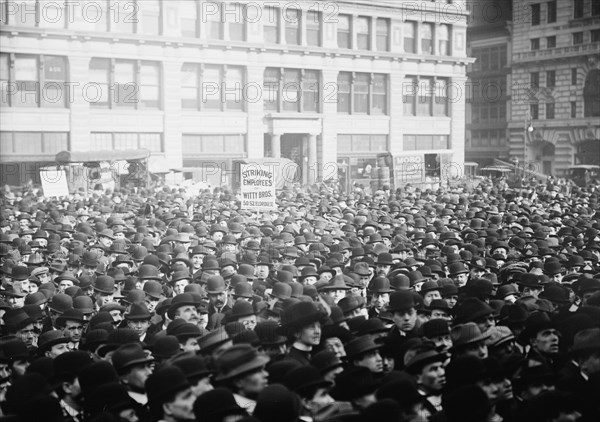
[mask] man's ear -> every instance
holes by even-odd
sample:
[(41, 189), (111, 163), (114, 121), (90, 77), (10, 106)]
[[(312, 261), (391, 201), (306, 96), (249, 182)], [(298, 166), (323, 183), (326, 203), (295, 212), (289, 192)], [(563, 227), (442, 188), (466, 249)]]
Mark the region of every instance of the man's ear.
[(72, 383), (68, 382), (62, 382), (62, 388), (66, 395), (70, 394), (72, 391)]
[(163, 415), (167, 416), (172, 414), (171, 409), (171, 402), (167, 403), (163, 403), (162, 407), (163, 411)]

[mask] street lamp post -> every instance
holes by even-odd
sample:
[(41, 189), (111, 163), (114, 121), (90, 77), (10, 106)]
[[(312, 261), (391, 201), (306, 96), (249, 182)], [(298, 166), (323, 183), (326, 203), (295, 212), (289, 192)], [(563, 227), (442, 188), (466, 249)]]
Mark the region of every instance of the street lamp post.
[(523, 155), (523, 179), (527, 178), (526, 177), (527, 157), (527, 145), (529, 134), (533, 133), (535, 129), (532, 124), (532, 119), (530, 111), (527, 111), (526, 116), (526, 122), (523, 147), (524, 148)]

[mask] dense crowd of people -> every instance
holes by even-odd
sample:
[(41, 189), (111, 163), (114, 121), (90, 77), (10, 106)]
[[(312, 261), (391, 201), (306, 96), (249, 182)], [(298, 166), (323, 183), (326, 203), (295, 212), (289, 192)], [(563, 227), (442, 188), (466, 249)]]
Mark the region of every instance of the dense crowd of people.
[(514, 188), (485, 181), (469, 192), (459, 188), (432, 190), (407, 187), (393, 191), (341, 193), (324, 185), (318, 190), (287, 188), (278, 193), (277, 210), (258, 212), (240, 209), (240, 198), (226, 189), (206, 190), (190, 198), (184, 189), (161, 187), (151, 190), (79, 193), (67, 199), (46, 198), (33, 192), (3, 190), (0, 195), (1, 322), (0, 357), (0, 410), (6, 420), (59, 422), (183, 421), (214, 422), (382, 421), (391, 422), (588, 422), (600, 420), (600, 216), (598, 186), (580, 187), (535, 182)]

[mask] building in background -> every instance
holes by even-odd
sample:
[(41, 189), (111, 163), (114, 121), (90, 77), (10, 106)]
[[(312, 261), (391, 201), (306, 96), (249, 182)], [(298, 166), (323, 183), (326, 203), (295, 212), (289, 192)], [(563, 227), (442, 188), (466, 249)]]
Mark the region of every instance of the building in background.
[(466, 53), (466, 6), (464, 1), (407, 2), (397, 1), (273, 2), (270, 7), (257, 6), (263, 2), (101, 0), (69, 2), (0, 0), (2, 25), (0, 29), (2, 93), (0, 153), (4, 171), (2, 183), (20, 183), (32, 178), (31, 168), (24, 164), (51, 161), (59, 150), (74, 151), (147, 148), (152, 152), (151, 167), (184, 168), (184, 174), (219, 185), (227, 180), (234, 160), (268, 156), (289, 158), (301, 165), (304, 184), (337, 176), (348, 190), (354, 182), (369, 184), (378, 153), (388, 152), (422, 164), (424, 178), (441, 174), (446, 163), (464, 163), (466, 66), (470, 63)]
[[(527, 165), (531, 169), (548, 175), (563, 176), (569, 166), (577, 164), (600, 164), (600, 2), (593, 0), (579, 0), (528, 2), (517, 0), (511, 2), (498, 0), (487, 5), (487, 25), (473, 18), (468, 29), (469, 54), (478, 60), (470, 69), (470, 82), (501, 79), (499, 86), (506, 85), (498, 103), (493, 96), (486, 98), (474, 96), (468, 101), (467, 124), (467, 160), (475, 160), (484, 165), (498, 158)], [(512, 10), (512, 21), (500, 20), (494, 10)], [(479, 17), (485, 14), (480, 7)]]

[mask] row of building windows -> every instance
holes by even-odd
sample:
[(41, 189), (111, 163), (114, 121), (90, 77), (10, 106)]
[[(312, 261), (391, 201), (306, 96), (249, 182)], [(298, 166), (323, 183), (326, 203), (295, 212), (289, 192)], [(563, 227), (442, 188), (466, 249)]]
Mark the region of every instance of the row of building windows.
[(581, 18), (585, 16), (587, 10), (587, 16), (591, 15), (596, 16), (600, 15), (600, 3), (596, 0), (589, 0), (589, 2), (586, 6), (586, 0), (573, 0), (574, 5), (573, 18)]
[[(546, 23), (555, 23), (557, 18), (557, 4), (556, 0), (554, 0), (549, 2), (545, 3), (546, 15)], [(535, 3), (531, 5), (531, 25), (534, 26), (540, 25), (542, 16), (542, 3)]]
[(388, 151), (388, 135), (377, 135), (357, 134), (353, 135), (347, 134), (338, 134), (337, 138), (338, 152), (339, 154), (348, 153), (374, 153)]
[[(390, 51), (391, 34), (391, 19), (343, 14), (327, 15), (319, 11), (263, 6), (256, 3), (249, 4), (185, 1), (180, 1), (179, 6), (179, 26), (181, 37), (200, 38), (203, 25), (205, 35), (209, 40), (246, 41), (249, 21), (262, 23), (264, 43), (271, 44), (322, 46), (323, 21), (337, 24), (337, 44), (339, 48), (357, 50)], [(92, 27), (94, 31), (155, 36), (164, 35), (163, 22), (170, 22), (169, 18), (163, 21), (163, 2), (156, 0), (135, 0), (116, 2), (109, 0), (83, 0), (66, 6), (63, 2), (40, 0), (25, 2), (12, 2), (8, 0), (0, 0), (2, 23), (23, 27), (70, 28)], [(451, 55), (451, 25), (411, 21), (405, 21), (402, 29), (404, 52), (437, 55)]]
[(246, 136), (242, 134), (216, 135), (182, 134), (182, 148), (185, 156), (189, 156), (209, 154), (233, 154), (238, 155), (246, 152)]
[[(553, 0), (545, 3), (535, 3), (531, 4), (531, 26), (537, 26), (543, 23), (557, 23), (557, 1)], [(585, 0), (573, 0), (573, 18), (583, 18), (586, 14), (586, 7)], [(591, 0), (591, 3), (588, 7), (587, 12), (587, 16), (596, 16), (600, 15), (600, 3), (595, 0)], [(544, 22), (542, 21), (545, 16)]]
[(69, 150), (69, 137), (68, 133), (62, 132), (12, 132), (2, 131), (0, 134), (0, 154), (22, 154), (26, 155), (43, 154), (51, 155), (65, 150)]
[(120, 133), (98, 132), (92, 132), (90, 135), (90, 141), (89, 145), (95, 150), (126, 150), (147, 149), (154, 153), (160, 153), (164, 152), (164, 147), (161, 133)]
[(477, 48), (473, 48), (471, 54), (476, 60), (471, 66), (470, 71), (482, 71), (502, 69), (507, 67), (507, 61), (508, 57), (506, 44), (494, 46)]
[(506, 141), (506, 135), (505, 130), (472, 130), (471, 133), (471, 147), (479, 147), (498, 146), (505, 145)]
[(403, 114), (406, 116), (450, 116), (448, 96), (448, 79), (444, 78), (413, 76), (406, 76), (403, 86)]
[(471, 119), (472, 123), (500, 122), (506, 121), (506, 102), (500, 102), (498, 103), (491, 103), (487, 104), (485, 103), (473, 104), (471, 111), (472, 111), (472, 117)]
[[(572, 45), (580, 45), (584, 43), (585, 39), (584, 35), (588, 31), (581, 31), (572, 33)], [(600, 42), (600, 29), (589, 30), (589, 42), (595, 43), (596, 42)], [(541, 47), (540, 42), (540, 38), (531, 38), (530, 43), (531, 51), (540, 50)], [(556, 36), (550, 36), (546, 38), (546, 48), (556, 48)]]
[(507, 81), (506, 77), (501, 77), (499, 78), (492, 78), (469, 80), (467, 87), (467, 102), (478, 103), (485, 103), (496, 102), (504, 100), (511, 94), (507, 89)]
[(448, 135), (403, 135), (403, 147), (404, 151), (433, 150), (446, 149), (450, 149), (450, 139)]

